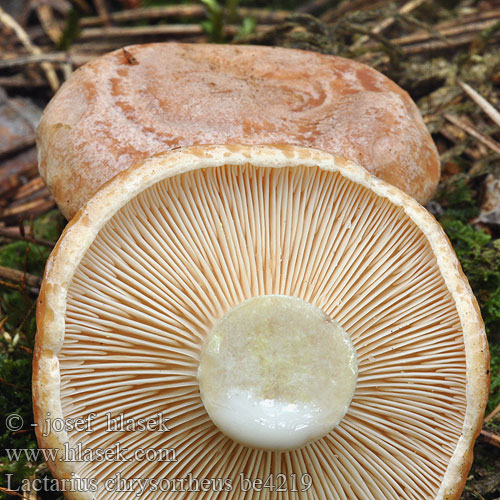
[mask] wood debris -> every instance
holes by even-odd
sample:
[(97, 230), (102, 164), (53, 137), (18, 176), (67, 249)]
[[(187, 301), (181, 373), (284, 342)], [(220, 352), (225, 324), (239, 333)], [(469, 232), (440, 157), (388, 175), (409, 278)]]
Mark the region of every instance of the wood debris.
[[(30, 2), (20, 1), (12, 11), (0, 7), (0, 197), (0, 245), (23, 245), (49, 251), (55, 241), (36, 237), (31, 221), (53, 209), (55, 204), (38, 174), (35, 143), (37, 115), (72, 71), (111, 50), (121, 50), (126, 64), (138, 63), (124, 46), (136, 43), (165, 41), (210, 42), (216, 39), (229, 43), (262, 44), (312, 50), (356, 59), (380, 70), (407, 90), (417, 102), (441, 154), (443, 169), (442, 184), (465, 181), (469, 194), (473, 193), (477, 207), (464, 220), (491, 237), (487, 252), (500, 237), (500, 0), (480, 0), (449, 2), (433, 2), (429, 0), (340, 0), (300, 0), (295, 11), (279, 8), (230, 6), (231, 2), (222, 2), (218, 20), (202, 2), (147, 6), (151, 2), (91, 0), (49, 0)], [(0, 287), (22, 293), (28, 311), (17, 326), (18, 339), (32, 314), (41, 279), (24, 266), (23, 270), (0, 267)], [(500, 446), (500, 403), (486, 418), (479, 442), (479, 454), (493, 455)], [(500, 497), (500, 487), (483, 486), (488, 475), (479, 463), (473, 472), (463, 499)], [(17, 333), (7, 332), (3, 306), (0, 301), (0, 335), (7, 335), (11, 346)], [(446, 211), (449, 198), (432, 201), (433, 212), (438, 217)], [(500, 343), (500, 326), (493, 325), (492, 342)], [(493, 388), (492, 398), (500, 391)]]

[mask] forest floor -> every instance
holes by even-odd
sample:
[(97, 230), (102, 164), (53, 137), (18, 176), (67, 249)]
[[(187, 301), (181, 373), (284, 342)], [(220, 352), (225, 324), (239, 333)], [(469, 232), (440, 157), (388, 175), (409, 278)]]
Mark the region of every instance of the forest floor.
[[(478, 300), (488, 332), (491, 355), (491, 390), (485, 423), (475, 449), (475, 459), (462, 499), (500, 499), (500, 112), (500, 0), (428, 1), (300, 0), (247, 1), (229, 0), (224, 4), (209, 0), (196, 3), (138, 0), (47, 0), (42, 2), (3, 0), (0, 6), (0, 415), (19, 414), (25, 422), (21, 431), (9, 432), (2, 417), (0, 436), (2, 448), (36, 448), (31, 401), (31, 366), (35, 332), (35, 306), (46, 259), (66, 223), (38, 174), (34, 132), (44, 106), (74, 69), (102, 54), (125, 45), (155, 41), (216, 42), (269, 45), (305, 49), (352, 58), (376, 68), (407, 90), (417, 103), (441, 155), (442, 175), (438, 192), (428, 207), (447, 232)], [(1, 454), (0, 498), (54, 499), (63, 497), (57, 492), (10, 494), (9, 488), (49, 473), (43, 462), (11, 459)]]

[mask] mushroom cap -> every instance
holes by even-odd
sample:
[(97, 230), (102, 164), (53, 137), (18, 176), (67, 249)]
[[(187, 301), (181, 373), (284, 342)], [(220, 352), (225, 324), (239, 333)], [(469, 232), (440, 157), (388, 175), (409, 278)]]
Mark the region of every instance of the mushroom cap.
[[(95, 478), (101, 487), (98, 494), (76, 490), (65, 493), (69, 499), (156, 498), (186, 498), (186, 482), (177, 492), (161, 490), (170, 478), (227, 479), (227, 498), (241, 498), (241, 478), (287, 480), (287, 491), (278, 498), (401, 500), (458, 499), (471, 463), (473, 443), (480, 430), (488, 393), (488, 345), (477, 304), (444, 232), (431, 215), (412, 198), (341, 157), (304, 147), (226, 146), (189, 147), (153, 157), (113, 178), (72, 219), (48, 261), (38, 304), (33, 388), (36, 429), (41, 448), (77, 447), (106, 450), (120, 443), (130, 454), (139, 449), (177, 450), (178, 460), (74, 461), (61, 459), (49, 465), (57, 478)], [(233, 307), (256, 295), (281, 294), (302, 299), (321, 309), (347, 331), (358, 354), (358, 380), (353, 400), (341, 423), (326, 436), (299, 449), (280, 453), (243, 447), (220, 432), (208, 416), (200, 397), (196, 375), (203, 341), (215, 322)], [(128, 419), (153, 418), (160, 413), (168, 418), (169, 432), (106, 432), (105, 415)], [(103, 483), (117, 474), (121, 477), (163, 480), (160, 486), (126, 492), (103, 491)], [(91, 429), (55, 429), (43, 437), (45, 419), (92, 419)], [(251, 497), (268, 498), (268, 489), (254, 490)], [(212, 498), (213, 491), (198, 492), (196, 498)]]
[(437, 151), (416, 106), (407, 93), (379, 72), (353, 60), (305, 51), (271, 47), (162, 43), (126, 47), (129, 57), (121, 50), (105, 55), (75, 71), (46, 108), (38, 130), (39, 166), (40, 172), (64, 215), (70, 219), (77, 210), (103, 183), (122, 171), (154, 154), (173, 148), (198, 144), (289, 144), (316, 148), (351, 159), (375, 175), (405, 191), (424, 205), (431, 199), (439, 179), (440, 167)]

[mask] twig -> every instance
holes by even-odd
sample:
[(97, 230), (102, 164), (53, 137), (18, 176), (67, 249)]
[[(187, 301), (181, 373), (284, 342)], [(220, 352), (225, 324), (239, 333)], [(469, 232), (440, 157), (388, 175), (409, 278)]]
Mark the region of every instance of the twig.
[[(100, 38), (109, 38), (120, 37), (125, 38), (129, 37), (160, 36), (185, 36), (200, 35), (204, 33), (203, 27), (199, 24), (172, 24), (168, 25), (141, 26), (123, 27), (95, 28), (83, 29), (77, 41)], [(224, 30), (225, 34), (230, 36), (235, 34), (240, 30), (239, 26), (229, 25), (225, 25)], [(265, 25), (257, 26), (257, 31), (267, 31), (270, 27)]]
[(0, 220), (17, 220), (21, 217), (26, 217), (38, 215), (45, 213), (56, 206), (53, 199), (42, 199), (36, 199), (22, 204), (10, 206), (1, 212), (0, 213)]
[(344, 22), (342, 26), (353, 32), (361, 33), (370, 38), (374, 38), (376, 40), (384, 46), (390, 58), (396, 63), (403, 54), (401, 48), (392, 44), (390, 40), (387, 39), (381, 35), (367, 30), (361, 26), (347, 22)]
[(0, 87), (9, 88), (17, 88), (21, 89), (30, 88), (40, 88), (45, 87), (49, 84), (43, 80), (35, 80), (31, 79), (29, 80), (23, 77), (14, 76), (16, 77), (0, 77)]
[(467, 84), (459, 80), (458, 83), (461, 87), (478, 106), (498, 125), (500, 126), (500, 113), (483, 97), (471, 87)]
[(103, 0), (94, 0), (94, 4), (99, 15), (99, 17), (103, 19), (106, 26), (111, 26), (111, 20), (110, 15)]
[(198, 35), (204, 33), (202, 26), (198, 24), (172, 24), (168, 25), (142, 26), (125, 27), (88, 28), (81, 31), (78, 41), (100, 38), (126, 37), (147, 36), (156, 36), (160, 35), (175, 36)]
[(488, 443), (500, 448), (500, 436), (497, 435), (488, 431), (486, 431), (483, 429), (480, 434), (482, 439)]
[(258, 23), (267, 24), (272, 24), (279, 23), (283, 22), (290, 17), (291, 13), (290, 11), (282, 10), (274, 10), (251, 8), (245, 8), (241, 7), (236, 10), (239, 19), (249, 18), (247, 17), (255, 18)]
[[(398, 14), (402, 15), (407, 14), (427, 1), (428, 0), (410, 0), (403, 5), (399, 10), (398, 8)], [(396, 18), (392, 16), (390, 16), (379, 23), (370, 31), (375, 34), (379, 34), (393, 24)], [(369, 35), (365, 35), (361, 37), (353, 44), (352, 49), (356, 49), (369, 40)]]
[(443, 116), (449, 121), (453, 124), (460, 128), (479, 141), (488, 147), (494, 152), (500, 155), (500, 144), (496, 141), (480, 132), (475, 128), (465, 122), (462, 118), (452, 115), (448, 113), (444, 113)]
[[(473, 42), (477, 37), (477, 33), (470, 33), (462, 36), (444, 41), (433, 41), (400, 47), (400, 49), (404, 55), (411, 55), (422, 54), (430, 52), (450, 51), (469, 44)], [(365, 54), (365, 56), (357, 59), (361, 62), (365, 62), (369, 61), (373, 54)], [(398, 41), (398, 39), (393, 39), (389, 42), (396, 46), (401, 45)], [(379, 64), (387, 63), (388, 59), (381, 58)], [(496, 34), (492, 40), (496, 40), (500, 39), (499, 34)]]
[[(41, 54), (41, 49), (33, 44), (29, 38), (28, 34), (24, 30), (15, 20), (0, 7), (0, 22), (14, 31), (16, 35), (27, 50), (36, 55)], [(59, 80), (54, 69), (50, 64), (45, 62), (41, 66), (45, 73), (52, 89), (55, 92), (59, 87)]]
[(73, 65), (70, 63), (62, 63), (61, 66), (63, 72), (64, 78), (65, 81), (69, 79), (74, 70)]
[(489, 42), (494, 36), (496, 34), (500, 31), (500, 21), (496, 20), (492, 25), (482, 30), (477, 38), (473, 43), (472, 47), (471, 54), (483, 52), (485, 48)]
[[(181, 17), (188, 18), (201, 18), (205, 16), (205, 9), (203, 5), (187, 5), (176, 5), (144, 8), (130, 9), (111, 13), (109, 16), (112, 21), (116, 23), (145, 20), (149, 20)], [(99, 26), (104, 23), (104, 19), (100, 16), (96, 17), (85, 17), (80, 20), (80, 27), (90, 27)]]
[(24, 150), (35, 145), (35, 136), (33, 131), (33, 135), (25, 138), (20, 138), (11, 144), (10, 144), (8, 149), (0, 151), (0, 159), (7, 157)]
[(469, 156), (472, 160), (476, 161), (480, 160), (482, 156), (478, 149), (469, 146), (464, 148), (464, 140), (457, 135), (457, 130), (465, 136), (465, 132), (451, 124), (447, 124), (440, 128), (440, 134), (454, 144), (454, 146), (446, 151), (446, 154), (452, 157), (457, 154), (459, 155), (463, 153)]
[(477, 33), (494, 25), (496, 21), (495, 19), (491, 20), (486, 20), (479, 22), (464, 24), (447, 28), (441, 28), (440, 25), (435, 26), (435, 33), (429, 32), (419, 32), (409, 35), (397, 38), (392, 40), (393, 43), (399, 45), (409, 45), (434, 39), (437, 37), (451, 37), (471, 33), (477, 34)]
[(48, 190), (46, 187), (44, 182), (41, 177), (37, 176), (21, 186), (17, 191), (14, 200), (18, 200), (25, 199), (38, 192), (42, 190), (48, 194)]
[(42, 65), (47, 62), (53, 63), (70, 64), (77, 66), (84, 64), (97, 57), (98, 57), (98, 54), (86, 54), (59, 52), (52, 53), (43, 53), (21, 56), (14, 58), (7, 58), (3, 60), (0, 60), (0, 68), (21, 67), (30, 64), (40, 64)]
[(453, 26), (461, 26), (465, 24), (473, 23), (484, 20), (491, 19), (498, 19), (500, 16), (500, 9), (491, 9), (464, 16), (460, 16), (455, 18), (440, 22), (436, 27), (441, 28), (445, 28)]
[(484, 418), (484, 422), (486, 422), (486, 423), (493, 419), (496, 415), (500, 413), (500, 403), (495, 409)]
[[(110, 18), (113, 22), (118, 23), (145, 20), (151, 20), (173, 18), (194, 18), (196, 19), (205, 17), (206, 13), (205, 7), (200, 4), (182, 4), (176, 5), (131, 9), (110, 13)], [(269, 24), (282, 22), (290, 16), (290, 12), (283, 10), (273, 10), (250, 8), (238, 8), (237, 11), (238, 18), (254, 17), (260, 23), (265, 23)], [(88, 17), (80, 19), (80, 26), (84, 28), (88, 27), (101, 26), (104, 22), (104, 18), (100, 17)]]
[(86, 0), (71, 0), (72, 3), (76, 5), (83, 11), (87, 13), (88, 13), (92, 10), (91, 9)]
[(0, 266), (0, 278), (17, 284), (26, 285), (31, 287), (35, 287), (39, 288), (41, 284), (41, 278), (37, 276), (24, 272), (18, 270)]
[(53, 248), (55, 245), (55, 243), (48, 240), (35, 238), (32, 234), (25, 234), (24, 236), (20, 234), (19, 230), (14, 228), (10, 229), (8, 228), (0, 227), (0, 237), (4, 237), (11, 240), (20, 241), (26, 241), (26, 242), (44, 246), (48, 248)]
[(52, 41), (56, 44), (58, 43), (62, 35), (62, 31), (54, 17), (54, 15), (50, 4), (40, 3), (36, 8), (39, 19), (43, 29)]
[[(484, 28), (484, 24), (479, 23), (472, 25), (462, 25), (448, 30), (438, 29), (439, 24), (433, 32), (418, 32), (408, 36), (391, 39), (390, 42), (397, 46), (402, 46), (401, 49), (404, 55), (413, 55), (431, 52), (449, 51), (473, 43), (477, 40), (478, 33)], [(361, 62), (369, 63), (373, 65), (372, 59), (374, 54), (369, 53), (357, 59)], [(500, 35), (497, 33), (485, 42), (496, 41), (500, 39)], [(388, 58), (381, 57), (377, 64), (379, 65), (388, 63)], [(492, 27), (496, 22), (488, 21), (486, 26)], [(365, 47), (372, 48), (371, 43)], [(439, 38), (439, 40), (431, 40), (434, 38)], [(446, 37), (457, 35), (453, 38)]]
[[(32, 356), (33, 354), (33, 350), (26, 346), (22, 345), (18, 345), (19, 349), (23, 350), (23, 351)], [(30, 392), (29, 389), (28, 392)]]
[(23, 495), (15, 491), (2, 487), (0, 487), (0, 492), (2, 492), (6, 494), (7, 495), (17, 496), (18, 497), (23, 498)]
[(338, 6), (326, 12), (321, 16), (321, 20), (327, 23), (333, 22), (339, 19), (349, 12), (352, 12), (365, 9), (371, 9), (379, 8), (389, 3), (389, 0), (381, 0), (377, 2), (374, 2), (370, 0), (343, 0)]
[[(6, 184), (12, 184), (13, 186), (17, 186), (21, 184), (20, 180), (21, 176), (27, 179), (37, 176), (38, 172), (37, 163), (37, 155), (36, 148), (32, 147), (13, 156), (8, 159), (2, 161), (0, 165), (0, 199), (2, 199), (4, 193), (9, 190), (3, 187)], [(9, 182), (10, 179), (13, 182)]]

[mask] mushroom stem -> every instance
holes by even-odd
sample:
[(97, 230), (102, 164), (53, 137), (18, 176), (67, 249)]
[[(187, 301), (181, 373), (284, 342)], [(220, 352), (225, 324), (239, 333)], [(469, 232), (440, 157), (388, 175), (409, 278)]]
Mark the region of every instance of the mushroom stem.
[(354, 394), (357, 377), (357, 355), (347, 332), (320, 309), (298, 298), (281, 295), (266, 295), (252, 298), (233, 308), (212, 328), (203, 347), (198, 373), (201, 395), (208, 413), (214, 422), (226, 435), (247, 446), (277, 451), (295, 449), (322, 437), (335, 428), (346, 413)]

